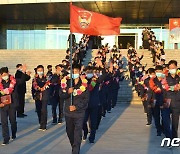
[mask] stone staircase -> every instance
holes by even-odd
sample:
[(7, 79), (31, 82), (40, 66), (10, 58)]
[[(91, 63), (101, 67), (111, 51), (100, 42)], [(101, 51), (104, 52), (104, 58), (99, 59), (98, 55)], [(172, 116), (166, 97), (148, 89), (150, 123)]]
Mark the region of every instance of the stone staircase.
[(47, 65), (51, 64), (53, 67), (54, 70), (54, 66), (60, 63), (61, 63), (62, 59), (66, 58), (65, 57), (65, 50), (0, 50), (0, 67), (6, 66), (8, 67), (11, 74), (14, 75), (16, 71), (16, 67), (17, 63), (27, 64), (27, 69), (32, 72), (31, 76), (31, 80), (27, 82), (27, 85), (26, 102), (30, 102), (33, 101), (32, 98), (31, 91), (32, 83), (32, 79), (34, 76), (34, 69), (37, 65), (42, 64), (45, 68), (45, 72), (47, 72), (47, 68), (46, 70)]
[[(140, 100), (140, 99), (135, 92), (134, 94), (132, 88), (133, 88), (131, 84), (130, 79), (129, 79), (125, 77), (126, 78), (124, 80), (120, 82), (120, 90), (119, 88), (117, 103), (120, 104), (139, 104)], [(126, 70), (126, 72), (124, 72), (124, 74), (125, 76), (129, 76), (128, 67), (127, 51), (127, 49), (121, 49), (121, 53), (123, 57), (124, 66), (124, 70)]]
[[(124, 80), (124, 81), (120, 83), (120, 88), (118, 96), (118, 103), (133, 104), (142, 104), (142, 102), (140, 98), (138, 97), (137, 93), (132, 91), (132, 86), (129, 79), (128, 80)], [(142, 49), (143, 50), (137, 50), (139, 56), (144, 53), (144, 58), (142, 60), (142, 64), (147, 64), (147, 68), (153, 67), (153, 65), (150, 51)], [(166, 56), (166, 61), (168, 64), (168, 61), (173, 59), (178, 61), (180, 67), (180, 50), (165, 50)], [(123, 56), (124, 56), (123, 60), (126, 64), (127, 60), (127, 49), (122, 49), (124, 50), (121, 50)]]
[(96, 58), (97, 53), (97, 49), (91, 49), (93, 50), (88, 50), (85, 58), (83, 62), (83, 65), (87, 66), (90, 61), (94, 59), (95, 56)]

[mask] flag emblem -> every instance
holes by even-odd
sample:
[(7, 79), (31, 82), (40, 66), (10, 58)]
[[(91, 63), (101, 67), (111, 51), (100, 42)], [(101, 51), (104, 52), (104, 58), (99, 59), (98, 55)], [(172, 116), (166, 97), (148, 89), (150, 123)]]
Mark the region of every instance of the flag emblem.
[(83, 11), (78, 11), (79, 13), (79, 21), (80, 27), (84, 29), (88, 28), (90, 23), (91, 23), (91, 19), (92, 15), (91, 12), (87, 11), (83, 10), (85, 11), (81, 10)]

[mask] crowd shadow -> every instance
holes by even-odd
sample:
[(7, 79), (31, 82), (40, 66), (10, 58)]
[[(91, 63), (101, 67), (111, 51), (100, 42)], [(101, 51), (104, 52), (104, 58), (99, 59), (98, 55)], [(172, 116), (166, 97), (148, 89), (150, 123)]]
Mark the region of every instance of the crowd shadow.
[[(32, 134), (38, 130), (39, 126), (37, 114), (35, 111), (35, 108), (31, 109), (29, 111), (25, 112), (28, 116), (23, 118), (17, 118), (17, 138), (16, 140), (22, 139), (22, 138)], [(52, 127), (51, 123), (52, 121), (52, 117), (50, 112), (49, 111), (48, 117), (48, 121), (47, 125), (49, 129), (50, 128)], [(0, 126), (0, 141), (2, 141), (2, 129)], [(10, 124), (9, 122), (9, 127), (10, 133), (11, 135), (11, 131)], [(48, 106), (48, 110), (50, 111), (51, 107), (52, 106)]]
[(174, 150), (165, 146), (163, 147), (160, 146), (161, 144), (162, 139), (165, 138), (164, 134), (161, 135), (163, 136), (156, 136), (156, 130), (154, 122), (153, 123), (150, 129), (149, 134), (149, 142), (147, 152), (147, 154), (153, 154), (151, 153), (159, 154), (163, 154), (161, 153), (166, 154), (177, 154), (179, 153), (175, 153), (172, 151)]
[(120, 107), (121, 109), (117, 112), (115, 112), (119, 114), (114, 114), (112, 113), (108, 115), (107, 115), (106, 119), (106, 123), (102, 123), (104, 122), (102, 119), (100, 126), (99, 130), (98, 130), (96, 135), (95, 144), (90, 144), (89, 141), (85, 141), (87, 142), (83, 145), (82, 144), (81, 150), (81, 154), (85, 154), (90, 151), (91, 147), (92, 149), (94, 145), (95, 147), (96, 142), (98, 142), (103, 136), (112, 126), (116, 121), (116, 120), (120, 118), (120, 117), (125, 111), (129, 106), (128, 104), (122, 104), (120, 105), (119, 103), (118, 107), (118, 109), (114, 109), (114, 110), (118, 110), (119, 108)]
[(65, 133), (65, 125), (61, 126), (63, 127), (58, 128), (53, 131), (48, 133), (42, 137), (34, 141), (21, 149), (14, 153), (16, 154), (31, 153), (35, 153), (39, 152), (46, 147), (48, 147), (48, 145), (57, 139), (62, 135)]

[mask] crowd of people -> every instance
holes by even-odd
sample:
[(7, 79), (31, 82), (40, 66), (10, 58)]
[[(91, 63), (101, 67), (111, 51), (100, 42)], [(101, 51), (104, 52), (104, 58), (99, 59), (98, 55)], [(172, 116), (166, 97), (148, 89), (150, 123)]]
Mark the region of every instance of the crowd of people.
[[(144, 107), (144, 111), (147, 115), (147, 122), (146, 126), (151, 126), (154, 118), (154, 122), (157, 132), (157, 136), (164, 134), (166, 138), (174, 139), (178, 137), (178, 130), (180, 110), (180, 90), (180, 70), (178, 67), (178, 63), (174, 60), (170, 60), (167, 64), (165, 60), (165, 55), (162, 44), (162, 43), (157, 41), (150, 45), (150, 49), (151, 51), (154, 64), (154, 67), (148, 69), (147, 66), (142, 64), (143, 55), (139, 56), (136, 51), (136, 50), (131, 47), (129, 48), (127, 58), (128, 56), (128, 64), (130, 73), (130, 77), (132, 84), (134, 92), (136, 92), (141, 99)], [(161, 52), (156, 52), (159, 50)], [(154, 52), (156, 53), (154, 56)], [(152, 36), (155, 37), (155, 35)]]
[[(70, 49), (67, 49), (65, 58), (62, 63), (55, 66), (55, 72), (52, 72), (52, 65), (47, 65), (47, 74), (43, 65), (39, 65), (34, 69), (35, 75), (32, 81), (32, 96), (35, 102), (35, 106), (38, 118), (39, 126), (39, 131), (46, 131), (47, 127), (47, 104), (52, 105), (52, 124), (62, 124), (64, 118), (66, 123), (66, 130), (72, 149), (72, 154), (78, 154), (80, 150), (81, 140), (87, 140), (91, 143), (95, 142), (96, 131), (99, 127), (102, 117), (104, 117), (116, 106), (119, 87), (119, 82), (123, 80), (123, 66), (122, 55), (115, 45), (112, 50), (109, 49), (108, 44), (99, 48), (95, 57), (89, 62), (87, 66), (82, 65), (88, 49), (88, 38), (90, 37), (84, 34), (79, 44), (74, 44), (72, 48), (73, 52), (72, 60), (73, 64), (72, 75), (72, 84), (71, 86), (70, 63)], [(1, 111), (1, 120), (3, 141), (3, 145), (9, 144), (10, 139), (16, 139), (17, 125), (16, 117), (23, 118), (27, 116), (24, 112), (26, 85), (26, 81), (30, 80), (31, 72), (27, 71), (26, 65), (18, 64), (15, 76), (11, 75), (7, 67), (2, 67), (0, 70), (0, 87), (1, 101), (0, 105)], [(107, 53), (111, 52), (111, 57), (109, 61), (106, 58)], [(11, 126), (11, 133), (9, 133), (8, 118), (9, 118)], [(58, 107), (58, 113), (56, 112)]]
[[(47, 66), (48, 70), (46, 74), (44, 66), (39, 65), (34, 69), (35, 75), (32, 81), (32, 96), (35, 101), (35, 106), (38, 118), (39, 126), (39, 131), (47, 131), (47, 106), (48, 104), (52, 106), (52, 125), (62, 124), (64, 119), (66, 123), (66, 130), (72, 149), (72, 154), (79, 154), (82, 139), (86, 142), (87, 138), (90, 144), (95, 142), (96, 131), (99, 127), (102, 117), (106, 117), (107, 113), (111, 113), (112, 109), (116, 106), (120, 82), (124, 80), (124, 64), (121, 52), (115, 44), (111, 50), (107, 44), (102, 46), (98, 49), (95, 57), (89, 61), (87, 66), (82, 65), (88, 51), (88, 44), (89, 36), (84, 35), (78, 44), (74, 43), (72, 47), (73, 54), (72, 61), (72, 77), (70, 74), (70, 49), (67, 49), (65, 59), (62, 60), (62, 63), (55, 66), (55, 72), (52, 72), (52, 65)], [(172, 139), (178, 137), (178, 129), (180, 109), (180, 74), (175, 60), (171, 60), (168, 64), (165, 64), (165, 59), (160, 58), (161, 62), (154, 62), (155, 68), (147, 68), (147, 66), (142, 64), (143, 54), (139, 56), (135, 49), (130, 45), (127, 55), (128, 59), (128, 67), (130, 74), (130, 79), (134, 90), (142, 100), (144, 108), (144, 111), (147, 115), (147, 126), (151, 126), (153, 119), (157, 130), (157, 136), (161, 136), (163, 134), (167, 137)], [(9, 72), (7, 67), (2, 67), (0, 70), (0, 86), (1, 104), (0, 102), (1, 113), (2, 135), (4, 140), (2, 145), (9, 144), (10, 136), (8, 125), (8, 117), (11, 125), (11, 134), (12, 140), (16, 139), (17, 126), (16, 117), (23, 118), (27, 116), (24, 112), (26, 85), (26, 81), (30, 80), (30, 76), (31, 72), (27, 71), (26, 65), (18, 64), (17, 66), (17, 71), (14, 78)], [(151, 51), (154, 50), (163, 49), (160, 42), (159, 47), (150, 46)], [(110, 59), (107, 59), (107, 54), (110, 54)]]
[(165, 52), (163, 48), (163, 42), (158, 41), (156, 37), (155, 32), (154, 32), (149, 28), (145, 27), (142, 33), (143, 48), (145, 49), (149, 49), (147, 50), (151, 51), (152, 59), (154, 60), (152, 60), (154, 64), (154, 66), (162, 63), (165, 63)]

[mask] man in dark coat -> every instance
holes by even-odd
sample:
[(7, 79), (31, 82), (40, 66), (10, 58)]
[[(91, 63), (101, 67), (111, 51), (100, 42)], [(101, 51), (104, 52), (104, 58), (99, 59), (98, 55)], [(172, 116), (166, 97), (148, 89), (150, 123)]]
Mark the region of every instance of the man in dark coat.
[[(70, 86), (70, 83), (68, 79), (67, 83), (67, 87), (64, 89), (63, 90), (61, 86), (60, 95), (60, 97), (65, 99), (65, 111), (66, 129), (67, 135), (69, 139), (70, 143), (72, 147), (72, 154), (78, 154), (80, 153), (80, 149), (82, 138), (82, 130), (85, 113), (86, 108), (87, 110), (88, 102), (89, 95), (88, 94), (88, 90), (83, 86), (83, 79), (80, 78), (80, 73), (81, 67), (78, 65), (73, 67), (73, 87)], [(82, 90), (80, 90), (80, 87), (84, 87)], [(71, 100), (71, 94), (73, 94), (72, 97), (72, 103)], [(80, 91), (82, 92), (79, 93), (78, 95), (78, 91)], [(84, 83), (84, 84), (88, 84), (86, 83)]]
[(169, 62), (169, 73), (167, 77), (166, 76), (167, 83), (169, 88), (168, 88), (166, 93), (166, 97), (171, 100), (170, 104), (170, 108), (172, 112), (172, 138), (178, 138), (178, 128), (179, 124), (180, 110), (180, 79), (178, 75), (176, 75), (177, 69), (177, 61), (173, 60), (172, 60), (170, 61)]
[(26, 67), (24, 64), (24, 66), (21, 64), (17, 64), (16, 69), (17, 67), (17, 73), (16, 71), (15, 78), (17, 79), (21, 79), (23, 74), (24, 75), (25, 75), (25, 81), (18, 85), (17, 90), (18, 95), (19, 103), (17, 110), (17, 117), (22, 118), (26, 116), (28, 115), (24, 114), (25, 101), (26, 85), (26, 81), (29, 81), (30, 80), (30, 76), (31, 72), (27, 71), (29, 72), (25, 72), (25, 74), (22, 71), (22, 67)]

